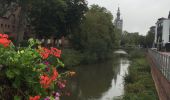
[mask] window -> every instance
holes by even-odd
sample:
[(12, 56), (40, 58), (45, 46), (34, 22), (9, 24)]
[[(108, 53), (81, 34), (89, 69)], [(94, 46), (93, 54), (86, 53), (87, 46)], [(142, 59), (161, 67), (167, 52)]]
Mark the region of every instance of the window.
[(1, 27), (3, 27), (3, 24), (1, 24)]
[(10, 25), (8, 25), (8, 28), (10, 28)]

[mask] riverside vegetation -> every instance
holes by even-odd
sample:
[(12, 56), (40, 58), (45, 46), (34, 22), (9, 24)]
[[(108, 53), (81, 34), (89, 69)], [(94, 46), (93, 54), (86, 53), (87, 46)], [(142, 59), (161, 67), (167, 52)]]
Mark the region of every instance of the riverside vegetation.
[(153, 80), (152, 81), (151, 70), (150, 66), (146, 60), (145, 51), (141, 50), (132, 50), (128, 53), (130, 53), (131, 64), (129, 68), (129, 72), (124, 79), (125, 79), (125, 93), (123, 99), (124, 100), (158, 100), (158, 97)]

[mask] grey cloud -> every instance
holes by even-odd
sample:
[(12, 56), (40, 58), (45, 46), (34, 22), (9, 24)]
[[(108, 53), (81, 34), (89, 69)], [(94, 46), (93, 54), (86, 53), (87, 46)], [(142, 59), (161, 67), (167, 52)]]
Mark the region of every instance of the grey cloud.
[(158, 18), (163, 17), (167, 17), (170, 9), (170, 0), (87, 0), (89, 4), (89, 5), (96, 4), (100, 5), (101, 6), (105, 7), (109, 10), (111, 11), (114, 16), (114, 18), (117, 10), (118, 5), (120, 5), (120, 6), (122, 17), (124, 21), (124, 30), (126, 30), (130, 32), (138, 32), (141, 34), (145, 35), (147, 32), (150, 26), (155, 25), (156, 22)]

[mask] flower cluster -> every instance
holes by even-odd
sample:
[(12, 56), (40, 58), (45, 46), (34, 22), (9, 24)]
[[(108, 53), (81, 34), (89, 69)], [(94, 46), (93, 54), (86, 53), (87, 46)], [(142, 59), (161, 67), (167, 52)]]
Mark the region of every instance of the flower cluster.
[(66, 87), (66, 80), (62, 81), (58, 81), (57, 84), (60, 89), (62, 89)]
[[(60, 100), (60, 96), (61, 96), (59, 92), (53, 92), (53, 96), (51, 96), (55, 99), (53, 100)], [(50, 100), (50, 97), (47, 97), (43, 100)]]
[(29, 100), (39, 100), (40, 98), (40, 96), (38, 94), (37, 96), (31, 97), (30, 96)]
[(0, 34), (0, 45), (3, 45), (4, 47), (8, 47), (11, 42), (11, 40), (8, 40), (8, 35), (6, 34)]
[(43, 88), (49, 88), (49, 87), (53, 81), (55, 81), (59, 74), (58, 73), (56, 69), (54, 67), (53, 70), (53, 74), (51, 76), (45, 75), (47, 74), (40, 76), (40, 84), (41, 84)]
[[(35, 39), (30, 39), (29, 42), (29, 46), (25, 48), (15, 49), (15, 45), (14, 48), (5, 48), (11, 46), (12, 46), (11, 40), (8, 39), (8, 35), (4, 34), (0, 34), (0, 46), (1, 44), (0, 49), (9, 49), (7, 50), (2, 50), (0, 51), (2, 58), (6, 58), (2, 61), (4, 63), (0, 63), (7, 66), (7, 71), (4, 71), (4, 77), (7, 77), (12, 83), (14, 78), (18, 79), (17, 81), (24, 84), (24, 85), (28, 85), (25, 87), (31, 87), (25, 92), (25, 88), (23, 88), (24, 91), (20, 90), (25, 94), (29, 94), (27, 96), (30, 94), (37, 93), (37, 94), (33, 96), (30, 96), (26, 99), (31, 100), (59, 100), (62, 95), (66, 94), (65, 90), (67, 89), (66, 86), (66, 80), (63, 80), (69, 76), (72, 76), (76, 73), (72, 72), (64, 72), (58, 73), (57, 68), (60, 67), (64, 67), (64, 66), (63, 62), (59, 59), (61, 55), (61, 50), (57, 49), (58, 48), (51, 47), (50, 49), (43, 47), (39, 47), (38, 50), (32, 47), (39, 43), (34, 40)], [(24, 72), (23, 78), (20, 78), (19, 75), (22, 72)], [(14, 86), (19, 87), (23, 87), (19, 85), (21, 84), (15, 84), (16, 82), (14, 84)], [(7, 62), (10, 63), (6, 65), (6, 59), (7, 59), (9, 58), (11, 59)], [(15, 67), (11, 67), (11, 66), (15, 66)], [(31, 76), (29, 75), (33, 75), (33, 77)], [(57, 91), (54, 93), (52, 92)], [(12, 55), (12, 56), (9, 55), (13, 54)], [(29, 78), (26, 77), (30, 76), (29, 77)], [(5, 54), (7, 55), (2, 55)], [(1, 58), (0, 61), (1, 62)]]
[(62, 51), (56, 48), (52, 47), (51, 48), (50, 50), (44, 47), (41, 47), (41, 49), (40, 47), (38, 51), (43, 59), (47, 59), (50, 55), (52, 55), (56, 57), (60, 58), (61, 52)]

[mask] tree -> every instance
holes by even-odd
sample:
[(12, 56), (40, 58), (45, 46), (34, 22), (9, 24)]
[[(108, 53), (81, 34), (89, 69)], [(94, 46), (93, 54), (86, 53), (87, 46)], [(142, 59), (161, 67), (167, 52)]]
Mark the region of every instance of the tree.
[(32, 2), (31, 7), (32, 5), (31, 10), (29, 15), (30, 21), (30, 23), (33, 28), (34, 32), (40, 37), (44, 36), (47, 37), (54, 35), (59, 36), (61, 34), (60, 31), (62, 29), (60, 29), (65, 21), (64, 18), (65, 20), (66, 11), (67, 7), (66, 3), (62, 0), (34, 0), (34, 2)]
[(145, 44), (145, 37), (141, 35), (140, 36), (138, 32), (130, 33), (126, 31), (125, 31), (122, 36), (121, 45), (124, 46), (139, 46), (137, 45), (144, 46)]
[(4, 14), (9, 8), (12, 4), (16, 4), (17, 6), (21, 7), (20, 15), (19, 18), (19, 22), (18, 26), (17, 33), (19, 36), (24, 35), (19, 33), (24, 33), (24, 29), (26, 29), (26, 25), (28, 25), (28, 24), (34, 29), (31, 31), (41, 37), (45, 36), (46, 37), (52, 36), (59, 37), (73, 33), (73, 30), (76, 30), (81, 22), (87, 9), (88, 9), (86, 0), (4, 0), (6, 1), (3, 0), (0, 6), (0, 7), (4, 9), (0, 9), (0, 15)]
[(72, 33), (72, 31), (78, 27), (80, 23), (83, 18), (85, 12), (87, 8), (87, 4), (85, 1), (85, 0), (48, 0), (34, 0), (34, 2), (32, 2), (32, 5), (30, 13), (30, 21), (35, 31), (35, 33), (39, 34), (41, 36), (45, 36), (47, 37), (52, 35), (55, 36), (60, 37), (64, 35), (68, 35), (68, 34)]
[(67, 9), (65, 18), (65, 22), (63, 26), (65, 27), (61, 28), (64, 30), (62, 30), (64, 34), (65, 35), (72, 33), (76, 30), (80, 28), (79, 27), (81, 23), (84, 18), (84, 15), (88, 9), (86, 0), (65, 0), (65, 1), (67, 5)]
[(151, 27), (146, 36), (146, 43), (147, 47), (151, 48), (153, 44), (154, 40), (155, 32), (153, 28)]
[(114, 27), (112, 21), (113, 17), (112, 15), (106, 8), (100, 7), (96, 5), (92, 5), (88, 12), (85, 14), (85, 18), (82, 23), (81, 25), (80, 32), (74, 33), (72, 37), (73, 45), (74, 45), (76, 49), (80, 50), (84, 53), (86, 54), (87, 59), (91, 59), (91, 61), (102, 60), (109, 56), (113, 49), (115, 41), (116, 37), (115, 39)]

